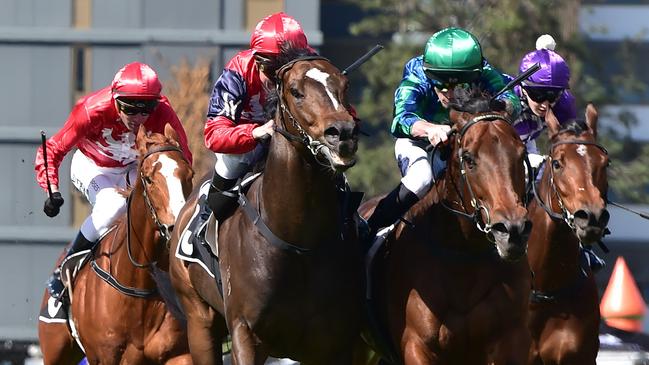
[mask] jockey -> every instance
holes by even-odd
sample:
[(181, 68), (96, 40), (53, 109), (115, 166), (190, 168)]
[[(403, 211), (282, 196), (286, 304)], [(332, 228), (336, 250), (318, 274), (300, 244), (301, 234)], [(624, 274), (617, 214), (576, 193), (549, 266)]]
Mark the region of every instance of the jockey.
[[(464, 86), (475, 85), (488, 92), (494, 94), (504, 87), (506, 83), (505, 77), (484, 59), (479, 42), (474, 35), (463, 29), (457, 28), (446, 28), (432, 35), (426, 43), (423, 54), (408, 61), (404, 68), (402, 80), (395, 93), (394, 114), (391, 132), (397, 139), (395, 145), (395, 154), (402, 176), (400, 184), (379, 202), (373, 214), (368, 220), (371, 240), (380, 227), (385, 227), (393, 223), (430, 190), (433, 176), (437, 176), (445, 169), (445, 163), (437, 153), (432, 158), (432, 167), (429, 154), (425, 149), (429, 145), (436, 145), (441, 142), (446, 142), (450, 127), (448, 123), (449, 114), (448, 105), (455, 86)], [(517, 116), (520, 110), (520, 101), (513, 91), (507, 91), (498, 97), (493, 106), (495, 110), (505, 110), (511, 116)]]
[[(551, 108), (560, 124), (576, 119), (576, 101), (573, 95), (569, 92), (570, 70), (564, 59), (554, 51), (556, 43), (552, 36), (545, 34), (539, 37), (536, 42), (536, 50), (528, 53), (521, 60), (519, 70), (522, 73), (538, 62), (541, 65), (540, 69), (523, 82), (522, 87), (516, 87), (516, 92), (520, 96), (523, 109), (519, 117), (514, 121), (513, 125), (527, 149), (529, 160), (533, 167), (537, 169), (547, 156), (539, 154), (535, 140), (546, 127), (545, 118), (548, 108)], [(591, 268), (595, 274), (605, 266), (605, 262), (595, 254), (591, 247), (582, 247), (581, 254), (583, 259)], [(542, 175), (539, 170), (537, 178)]]
[[(126, 210), (126, 198), (119, 192), (136, 181), (138, 153), (135, 144), (135, 137), (140, 125), (144, 125), (148, 131), (162, 133), (167, 122), (178, 132), (180, 146), (186, 159), (191, 163), (192, 159), (184, 129), (176, 114), (166, 97), (161, 94), (162, 86), (154, 70), (144, 63), (134, 62), (124, 66), (115, 76), (111, 85), (83, 97), (76, 104), (62, 128), (46, 141), (47, 171), (41, 146), (37, 151), (35, 163), (36, 179), (43, 190), (48, 191), (48, 177), (51, 184), (52, 195), (45, 200), (44, 211), (49, 217), (57, 216), (64, 201), (59, 189), (59, 167), (63, 159), (72, 148), (77, 147), (71, 162), (71, 179), (73, 184), (86, 198), (92, 206), (92, 211), (82, 224), (79, 232), (67, 251), (66, 257), (76, 252), (93, 247), (100, 237), (109, 230), (115, 219)], [(63, 289), (59, 267), (48, 280), (48, 288), (51, 296), (58, 299)]]
[(570, 70), (564, 59), (554, 51), (556, 44), (555, 40), (549, 35), (545, 34), (539, 37), (536, 42), (536, 50), (528, 53), (521, 60), (519, 70), (522, 73), (538, 62), (541, 68), (515, 89), (520, 98), (523, 109), (520, 115), (514, 122), (514, 127), (526, 146), (532, 166), (537, 168), (543, 160), (544, 156), (539, 155), (535, 140), (546, 127), (545, 118), (547, 108), (551, 108), (561, 125), (576, 118), (576, 102), (574, 96), (569, 92)]
[(304, 49), (311, 54), (316, 53), (308, 44), (306, 37), (298, 21), (282, 12), (267, 16), (257, 24), (250, 41), (250, 49), (239, 52), (228, 62), (213, 88), (209, 102), (207, 116), (204, 129), (205, 146), (216, 154), (215, 170), (208, 197), (208, 204), (219, 223), (232, 212), (237, 204), (237, 197), (226, 193), (254, 164), (265, 157), (266, 147), (261, 142), (271, 136), (274, 130), (274, 121), (266, 119), (263, 105), (266, 100), (268, 91), (274, 89), (275, 72), (280, 66), (278, 59), (284, 47)]

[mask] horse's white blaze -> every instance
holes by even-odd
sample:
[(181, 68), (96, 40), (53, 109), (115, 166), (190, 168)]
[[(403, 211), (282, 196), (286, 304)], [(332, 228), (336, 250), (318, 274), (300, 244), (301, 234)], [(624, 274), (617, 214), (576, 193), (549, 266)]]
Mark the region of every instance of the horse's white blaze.
[(583, 157), (586, 156), (587, 148), (585, 145), (581, 144), (577, 147), (577, 153)]
[(177, 162), (165, 155), (160, 155), (157, 162), (162, 165), (160, 172), (166, 179), (169, 196), (169, 206), (175, 218), (177, 218), (181, 209), (185, 203), (185, 199), (180, 179), (173, 175), (178, 166)]
[(330, 98), (335, 109), (337, 110), (339, 106), (339, 103), (329, 89), (327, 85), (327, 79), (331, 76), (327, 73), (320, 70), (316, 68), (311, 68), (306, 74), (306, 76), (311, 78), (317, 81), (323, 85), (325, 89), (327, 94)]

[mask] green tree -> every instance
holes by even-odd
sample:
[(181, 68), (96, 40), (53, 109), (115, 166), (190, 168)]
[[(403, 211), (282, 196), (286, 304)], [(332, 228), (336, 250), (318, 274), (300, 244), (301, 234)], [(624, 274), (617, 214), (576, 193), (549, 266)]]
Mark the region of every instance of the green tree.
[[(615, 103), (631, 94), (638, 95), (646, 92), (646, 85), (633, 76), (640, 68), (633, 51), (633, 42), (625, 43), (614, 53), (621, 67), (612, 75), (603, 75), (603, 64), (589, 61), (595, 59), (587, 41), (578, 31), (576, 22), (581, 0), (477, 0), (446, 1), (438, 0), (347, 0), (363, 9), (368, 15), (350, 27), (351, 34), (383, 38), (387, 49), (373, 58), (361, 70), (366, 82), (357, 108), (364, 121), (363, 129), (371, 135), (360, 142), (361, 163), (348, 173), (354, 187), (367, 192), (371, 196), (387, 192), (396, 185), (400, 176), (394, 161), (393, 143), (388, 130), (392, 120), (393, 94), (401, 78), (403, 66), (408, 59), (421, 53), (426, 40), (431, 34), (445, 27), (456, 26), (469, 30), (480, 39), (485, 57), (500, 70), (513, 75), (517, 74), (519, 61), (524, 54), (534, 49), (537, 36), (546, 33), (551, 34), (557, 42), (557, 50), (571, 66), (571, 88), (578, 100), (579, 111), (583, 109), (588, 100), (600, 107), (608, 103)], [(621, 139), (615, 135), (607, 134), (605, 141), (611, 152), (613, 162), (610, 185), (617, 196), (632, 201), (649, 202), (644, 191), (649, 181), (649, 166), (640, 154), (631, 159), (623, 146), (629, 143), (629, 135)], [(606, 83), (617, 85), (616, 90), (607, 90)], [(620, 123), (634, 123), (620, 119)]]

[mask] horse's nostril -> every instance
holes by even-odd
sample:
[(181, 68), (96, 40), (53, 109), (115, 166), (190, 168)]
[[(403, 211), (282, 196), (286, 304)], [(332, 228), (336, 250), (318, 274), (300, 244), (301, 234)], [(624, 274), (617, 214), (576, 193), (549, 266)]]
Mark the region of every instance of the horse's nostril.
[(603, 227), (607, 226), (610, 218), (610, 214), (607, 209), (603, 209), (600, 215), (599, 220), (599, 224), (602, 228)]
[(175, 226), (172, 224), (173, 225), (169, 225), (167, 229), (168, 229), (169, 232), (173, 232)]
[(338, 127), (339, 126), (333, 125), (326, 129), (324, 133), (327, 137), (331, 136), (332, 137), (338, 136), (340, 135), (340, 131)]
[(530, 234), (533, 226), (532, 222), (530, 220), (526, 220), (523, 227), (522, 235), (527, 236)]
[(585, 210), (582, 209), (575, 212), (574, 215), (575, 220), (582, 220), (588, 222), (590, 215), (590, 213)]
[(509, 231), (507, 227), (504, 223), (500, 222), (493, 224), (492, 226), (492, 230), (505, 234), (509, 233)]

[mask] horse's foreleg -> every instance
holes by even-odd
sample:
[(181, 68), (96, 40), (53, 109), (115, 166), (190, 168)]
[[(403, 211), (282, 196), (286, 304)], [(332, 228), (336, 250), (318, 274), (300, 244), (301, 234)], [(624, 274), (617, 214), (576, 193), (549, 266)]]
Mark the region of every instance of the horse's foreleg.
[(43, 365), (72, 364), (76, 364), (85, 356), (70, 334), (65, 323), (47, 323), (39, 321), (38, 328), (40, 344), (43, 355)]
[(494, 365), (521, 365), (528, 364), (530, 356), (532, 341), (528, 328), (524, 324), (520, 324), (503, 336), (503, 338), (497, 345), (492, 357)]
[(258, 345), (254, 335), (244, 320), (237, 318), (231, 322), (232, 352), (232, 356), (234, 365), (263, 365), (268, 355)]
[(198, 298), (189, 299), (181, 296), (181, 301), (187, 317), (187, 333), (190, 352), (194, 364), (199, 365), (223, 365), (222, 352), (222, 343), (227, 334), (227, 329), (224, 322), (216, 312), (209, 305)]

